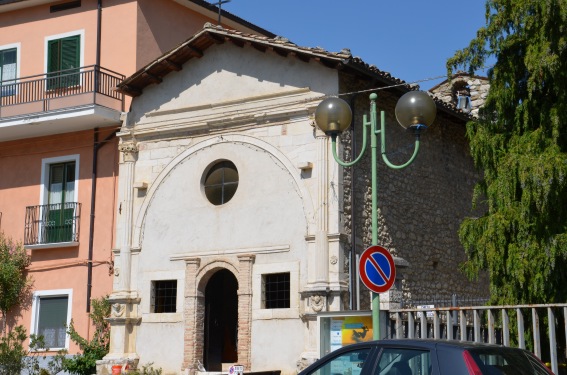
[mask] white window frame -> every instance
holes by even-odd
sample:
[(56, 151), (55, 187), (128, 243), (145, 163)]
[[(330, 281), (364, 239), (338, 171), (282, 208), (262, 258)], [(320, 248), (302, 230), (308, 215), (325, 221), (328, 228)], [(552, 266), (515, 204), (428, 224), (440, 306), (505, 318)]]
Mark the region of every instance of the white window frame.
[[(148, 323), (179, 323), (183, 322), (184, 291), (185, 283), (185, 270), (171, 270), (169, 271), (163, 271), (149, 272), (144, 276), (144, 280), (142, 282), (142, 295), (149, 297), (147, 298), (142, 298), (141, 304), (142, 316), (143, 321)], [(177, 288), (176, 313), (153, 313), (151, 304), (152, 282), (160, 280), (177, 280)]]
[[(53, 164), (75, 161), (75, 169), (74, 202), (78, 202), (78, 195), (79, 185), (80, 155), (78, 154), (42, 159), (40, 187), (40, 205), (44, 205), (48, 203), (49, 192), (48, 192), (50, 173), (50, 166)], [(65, 244), (68, 246), (75, 246), (77, 242), (69, 242), (70, 243), (45, 244), (47, 245), (28, 246), (28, 248), (58, 247), (65, 247)], [(42, 233), (41, 227), (39, 231), (39, 233)], [(40, 242), (41, 244), (41, 237)]]
[[(289, 262), (286, 263), (255, 264), (253, 267), (252, 284), (252, 318), (261, 320), (264, 319), (291, 319), (298, 316), (299, 312), (299, 262)], [(290, 273), (290, 308), (265, 309), (262, 302), (263, 298), (262, 279), (265, 274)]]
[[(19, 43), (15, 43), (3, 45), (0, 46), (0, 50), (6, 50), (15, 48), (16, 50), (16, 72), (14, 82), (17, 83), (19, 82), (20, 74), (21, 49), (21, 43), (17, 42)], [(17, 85), (15, 90), (14, 95), (17, 95)]]
[[(66, 326), (69, 326), (71, 321), (73, 300), (72, 298), (73, 294), (73, 289), (59, 289), (57, 290), (52, 290), (36, 291), (33, 293), (32, 312), (32, 317), (30, 329), (30, 334), (37, 334), (38, 330), (39, 317), (40, 307), (40, 301), (42, 297), (68, 297), (68, 306), (67, 311)], [(66, 332), (65, 344), (65, 348), (49, 348), (49, 351), (54, 351), (62, 349), (69, 349), (69, 343), (70, 339), (68, 334)]]
[[(60, 34), (48, 36), (45, 37), (44, 42), (44, 72), (47, 76), (48, 72), (49, 43), (50, 41), (80, 35), (80, 54), (79, 52), (80, 59), (79, 68), (82, 68), (78, 71), (82, 72), (83, 71), (82, 67), (84, 67), (85, 37), (85, 29), (80, 29), (82, 30), (78, 30)], [(82, 74), (80, 74), (79, 85), (82, 85)]]
[(42, 205), (47, 204), (48, 198), (49, 176), (50, 165), (59, 163), (70, 162), (75, 161), (75, 184), (74, 201), (78, 203), (79, 176), (80, 156), (81, 155), (77, 154), (70, 155), (50, 158), (46, 158), (42, 159), (41, 175), (40, 188), (40, 204)]

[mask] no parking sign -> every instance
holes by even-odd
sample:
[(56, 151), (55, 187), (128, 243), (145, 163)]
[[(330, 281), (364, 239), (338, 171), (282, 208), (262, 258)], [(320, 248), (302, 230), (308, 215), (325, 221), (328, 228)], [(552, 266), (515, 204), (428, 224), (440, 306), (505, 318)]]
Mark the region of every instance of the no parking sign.
[(360, 278), (364, 285), (372, 291), (376, 293), (383, 293), (389, 290), (394, 283), (396, 275), (396, 271), (393, 258), (388, 250), (383, 247), (375, 245), (368, 248), (361, 255), (359, 266), (359, 272)]
[(231, 375), (243, 375), (243, 366), (241, 365), (232, 365), (229, 367), (228, 374)]

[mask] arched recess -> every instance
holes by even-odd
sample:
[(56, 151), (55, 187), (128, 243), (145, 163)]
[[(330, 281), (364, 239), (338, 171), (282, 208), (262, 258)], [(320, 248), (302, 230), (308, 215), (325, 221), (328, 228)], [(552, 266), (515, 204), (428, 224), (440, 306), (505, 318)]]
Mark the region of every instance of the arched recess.
[[(185, 315), (184, 342), (184, 355), (182, 370), (188, 369), (193, 374), (197, 369), (197, 364), (206, 362), (207, 349), (205, 345), (207, 317), (207, 287), (212, 279), (220, 272), (228, 272), (235, 277), (237, 284), (237, 361), (246, 368), (250, 368), (251, 360), (250, 351), (251, 341), (252, 289), (251, 283), (252, 277), (252, 267), (254, 260), (254, 255), (243, 254), (222, 259), (213, 259), (193, 258), (185, 260), (186, 268)], [(206, 368), (209, 372), (216, 369), (210, 369)], [(206, 262), (201, 266), (201, 261)]]
[(301, 180), (300, 174), (297, 167), (278, 149), (272, 145), (264, 141), (257, 138), (245, 135), (235, 134), (224, 134), (226, 135), (212, 137), (193, 145), (173, 159), (163, 170), (151, 185), (141, 206), (135, 221), (133, 229), (132, 243), (132, 247), (137, 248), (141, 248), (143, 242), (145, 219), (149, 208), (161, 184), (174, 169), (187, 158), (193, 154), (217, 144), (228, 143), (238, 143), (255, 147), (268, 153), (278, 163), (284, 167), (292, 178), (301, 201), (307, 225), (307, 231), (306, 235), (314, 235), (315, 223), (315, 218), (313, 202), (309, 190)]

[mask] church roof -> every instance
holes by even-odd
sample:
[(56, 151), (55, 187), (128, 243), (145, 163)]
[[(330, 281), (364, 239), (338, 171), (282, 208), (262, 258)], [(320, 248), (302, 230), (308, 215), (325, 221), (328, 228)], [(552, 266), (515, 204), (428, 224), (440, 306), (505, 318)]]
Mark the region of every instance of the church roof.
[[(375, 66), (365, 63), (361, 58), (353, 56), (347, 48), (339, 52), (330, 52), (318, 47), (301, 47), (282, 37), (274, 37), (260, 36), (227, 29), (207, 23), (202, 30), (160, 57), (146, 65), (119, 84), (116, 90), (133, 97), (139, 96), (148, 85), (161, 83), (164, 77), (172, 72), (181, 70), (184, 64), (191, 59), (202, 57), (207, 49), (213, 45), (228, 43), (241, 47), (248, 45), (262, 52), (272, 51), (284, 57), (294, 57), (305, 62), (316, 61), (330, 68), (341, 70), (375, 80), (381, 86), (389, 86), (402, 92), (414, 90), (419, 88), (393, 76), (389, 73), (381, 70)], [(452, 105), (434, 98), (440, 108), (467, 121), (470, 117)]]
[(141, 94), (144, 88), (151, 84), (158, 83), (168, 74), (173, 71), (178, 71), (182, 69), (182, 65), (193, 58), (199, 58), (203, 56), (206, 49), (215, 44), (232, 43), (240, 47), (249, 45), (258, 50), (264, 52), (270, 50), (284, 57), (292, 56), (306, 62), (312, 60), (317, 61), (328, 67), (336, 69), (347, 69), (360, 72), (374, 76), (387, 84), (404, 84), (405, 82), (389, 74), (363, 62), (359, 57), (353, 57), (348, 49), (336, 53), (330, 52), (318, 47), (312, 48), (299, 46), (284, 38), (278, 37), (272, 38), (238, 32), (207, 23), (201, 31), (171, 50), (142, 68), (126, 79), (119, 86), (119, 91), (131, 96), (137, 96)]

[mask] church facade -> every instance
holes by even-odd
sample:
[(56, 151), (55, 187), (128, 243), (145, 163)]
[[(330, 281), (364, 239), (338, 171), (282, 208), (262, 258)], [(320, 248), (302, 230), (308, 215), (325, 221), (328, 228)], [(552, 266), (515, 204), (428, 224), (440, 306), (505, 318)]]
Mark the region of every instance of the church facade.
[[(110, 353), (99, 364), (101, 374), (117, 363), (153, 363), (168, 373), (220, 372), (232, 364), (242, 364), (247, 372), (279, 370), (289, 375), (319, 357), (317, 315), (323, 312), (369, 309), (368, 290), (357, 290), (354, 268), (356, 256), (369, 244), (369, 200), (368, 157), (359, 169), (341, 168), (333, 159), (330, 141), (314, 124), (313, 113), (323, 98), (376, 88), (383, 109), (392, 112), (395, 101), (412, 87), (352, 56), (348, 50), (332, 53), (315, 48), (302, 48), (284, 39), (260, 37), (208, 25), (204, 29), (124, 80), (118, 90), (133, 97), (132, 106), (118, 134), (120, 157), (119, 205), (112, 304)], [(465, 255), (455, 234), (459, 221), (467, 213), (476, 176), (463, 132), (468, 116), (438, 101), (438, 119), (423, 138), (420, 159), (408, 171), (380, 172), (384, 177), (380, 198), (380, 240), (390, 248), (400, 268), (399, 281), (384, 302), (397, 303), (435, 287), (441, 293), (482, 291), (456, 270)], [(341, 137), (339, 155), (348, 159), (360, 150), (360, 130), (354, 128)], [(388, 117), (389, 148), (402, 149), (413, 140)], [(351, 101), (357, 124), (368, 105), (368, 93), (345, 96)], [(435, 276), (443, 266), (453, 279), (443, 284)]]

